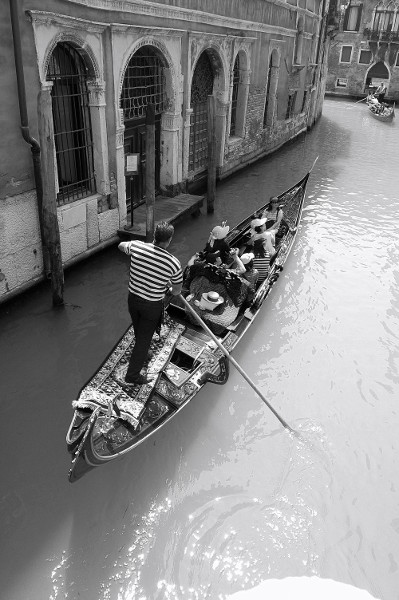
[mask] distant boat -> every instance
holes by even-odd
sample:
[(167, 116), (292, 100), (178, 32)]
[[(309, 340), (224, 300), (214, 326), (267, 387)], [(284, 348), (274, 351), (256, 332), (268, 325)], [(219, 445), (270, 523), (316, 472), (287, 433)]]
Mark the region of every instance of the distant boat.
[(372, 116), (379, 121), (383, 121), (388, 122), (392, 121), (395, 115), (394, 109), (395, 105), (394, 103), (392, 106), (385, 105), (384, 110), (381, 110), (381, 103), (376, 104), (376, 103), (371, 101), (371, 96), (366, 97), (366, 103), (369, 111)]
[[(154, 374), (154, 381), (141, 386), (128, 386), (124, 380), (129, 358), (134, 342), (134, 329), (130, 326), (99, 368), (79, 393), (77, 400), (73, 402), (74, 414), (66, 438), (68, 450), (72, 455), (72, 463), (68, 478), (72, 482), (83, 476), (87, 471), (124, 455), (129, 452), (173, 418), (208, 382), (223, 384), (227, 381), (229, 373), (229, 360), (206, 332), (189, 318), (183, 303), (178, 297), (172, 297), (167, 308), (165, 318), (159, 334), (154, 336), (151, 346), (153, 355), (148, 361), (148, 373)], [(265, 279), (256, 290), (253, 296), (248, 296), (248, 286), (239, 276), (224, 268), (204, 263), (200, 277), (208, 279), (212, 286), (219, 285), (219, 291), (225, 288), (225, 300), (220, 309), (223, 316), (228, 313), (231, 318), (217, 333), (219, 341), (229, 353), (234, 349), (255, 319), (285, 263), (295, 240), (296, 228), (300, 222), (310, 170), (304, 178), (278, 197), (283, 208), (285, 221), (289, 224), (277, 248), (277, 254)], [(248, 236), (253, 213), (228, 233), (226, 240), (231, 247), (240, 247)], [(261, 212), (267, 205), (260, 207)]]

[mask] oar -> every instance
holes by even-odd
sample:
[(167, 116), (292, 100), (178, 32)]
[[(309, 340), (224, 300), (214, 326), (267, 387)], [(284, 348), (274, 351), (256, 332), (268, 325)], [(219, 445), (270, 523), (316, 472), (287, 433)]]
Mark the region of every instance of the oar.
[(357, 103), (367, 100), (367, 97), (363, 98), (362, 99), (355, 102), (356, 103)]
[(249, 384), (257, 394), (273, 413), (285, 428), (291, 433), (297, 436), (299, 434), (288, 425), (286, 421), (282, 418), (270, 404), (247, 374), (229, 353), (206, 324), (191, 306), (187, 300), (180, 294), (179, 296), (183, 303), (186, 307), (212, 339), (223, 353)]

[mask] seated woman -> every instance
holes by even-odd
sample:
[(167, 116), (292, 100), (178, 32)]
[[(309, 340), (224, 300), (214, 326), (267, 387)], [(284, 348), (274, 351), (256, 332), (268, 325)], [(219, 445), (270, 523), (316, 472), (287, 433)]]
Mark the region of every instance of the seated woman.
[(274, 226), (278, 218), (281, 219), (283, 214), (280, 210), (280, 199), (276, 196), (272, 196), (262, 215), (262, 218), (266, 218), (266, 230), (268, 230)]
[(249, 285), (249, 289), (252, 294), (255, 290), (259, 277), (259, 272), (254, 266), (254, 261), (255, 255), (252, 253), (246, 253), (240, 256), (241, 261), (245, 268), (245, 272), (241, 274), (242, 278), (248, 281)]
[[(247, 298), (249, 289), (249, 283), (230, 270), (223, 269), (207, 264), (196, 263), (190, 269), (188, 280), (189, 293), (187, 299), (192, 307), (215, 333), (219, 334), (235, 320), (241, 307)], [(188, 319), (193, 323), (198, 324), (190, 314), (186, 313)], [(217, 300), (212, 305), (212, 296)], [(219, 297), (223, 301), (218, 301)], [(208, 296), (212, 292), (210, 298)]]
[(258, 271), (259, 275), (257, 280), (257, 284), (260, 285), (266, 278), (269, 272), (271, 256), (262, 240), (257, 240), (254, 245), (254, 255), (253, 264), (254, 268)]
[(254, 218), (251, 222), (250, 236), (246, 247), (246, 251), (252, 251), (254, 244), (258, 241), (262, 241), (265, 245), (270, 255), (273, 256), (275, 253), (275, 231), (273, 230), (266, 231), (265, 222), (266, 224), (266, 218)]
[(282, 238), (288, 230), (292, 233), (296, 232), (296, 227), (291, 227), (284, 216), (284, 204), (279, 204), (280, 200), (277, 196), (271, 198), (269, 203), (262, 216), (266, 219), (266, 230), (269, 232), (274, 232), (275, 238), (275, 246), (278, 246)]
[(221, 263), (226, 263), (228, 260), (230, 251), (230, 247), (225, 239), (230, 229), (224, 220), (221, 226), (215, 226), (210, 233), (208, 241), (203, 251), (199, 253), (199, 259), (207, 259), (214, 256), (220, 258)]

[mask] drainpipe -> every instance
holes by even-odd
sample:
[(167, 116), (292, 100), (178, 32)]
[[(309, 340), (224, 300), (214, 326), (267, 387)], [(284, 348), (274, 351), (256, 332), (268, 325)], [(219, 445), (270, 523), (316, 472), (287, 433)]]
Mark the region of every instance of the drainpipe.
[(41, 150), (38, 141), (30, 134), (27, 107), (22, 55), (21, 35), (19, 21), (19, 4), (18, 0), (9, 0), (11, 22), (13, 38), (14, 53), (21, 126), (21, 131), (23, 138), (31, 147), (34, 176), (36, 190), (38, 209), (43, 255), (44, 267), (47, 277), (51, 277), (53, 305), (59, 305), (63, 304), (63, 289), (60, 289), (59, 278), (53, 276), (55, 269), (49, 269), (49, 263), (48, 246), (46, 242), (46, 234), (43, 219), (43, 184), (41, 168)]

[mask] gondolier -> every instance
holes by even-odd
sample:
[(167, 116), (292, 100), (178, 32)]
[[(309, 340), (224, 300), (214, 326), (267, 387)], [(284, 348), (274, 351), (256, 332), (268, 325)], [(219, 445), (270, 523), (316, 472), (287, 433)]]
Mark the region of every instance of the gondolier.
[(381, 104), (384, 101), (385, 95), (387, 91), (387, 88), (383, 81), (382, 81), (376, 90), (375, 89), (374, 95), (378, 100)]
[(164, 221), (156, 225), (153, 244), (135, 240), (127, 242), (121, 242), (117, 247), (130, 256), (130, 268), (128, 306), (132, 320), (135, 336), (135, 344), (130, 358), (125, 380), (127, 384), (142, 385), (151, 381), (140, 373), (146, 358), (153, 335), (162, 316), (164, 297), (170, 283), (172, 295), (177, 295), (181, 293), (183, 279), (180, 261), (166, 250), (173, 237), (174, 230), (173, 226)]

